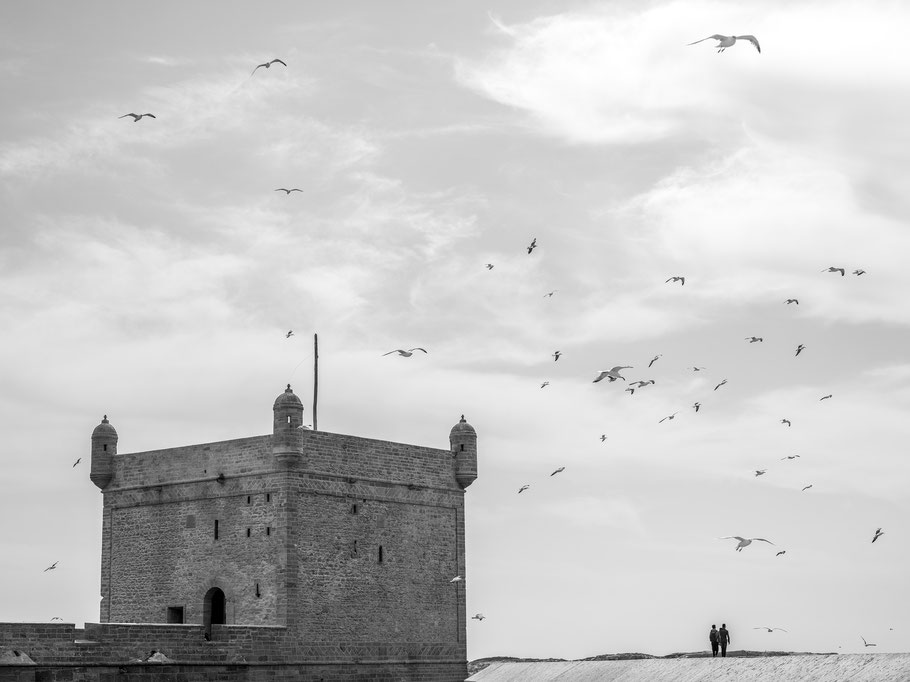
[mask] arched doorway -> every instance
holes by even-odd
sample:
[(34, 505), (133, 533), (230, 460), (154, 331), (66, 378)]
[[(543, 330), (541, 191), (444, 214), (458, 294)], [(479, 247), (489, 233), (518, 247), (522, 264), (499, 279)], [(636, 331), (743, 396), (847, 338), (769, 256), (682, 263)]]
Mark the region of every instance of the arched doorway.
[(226, 620), (225, 605), (225, 594), (219, 587), (213, 587), (206, 592), (204, 599), (203, 612), (203, 619), (205, 630), (206, 638), (210, 640), (211, 634), (211, 626), (214, 624), (225, 624)]

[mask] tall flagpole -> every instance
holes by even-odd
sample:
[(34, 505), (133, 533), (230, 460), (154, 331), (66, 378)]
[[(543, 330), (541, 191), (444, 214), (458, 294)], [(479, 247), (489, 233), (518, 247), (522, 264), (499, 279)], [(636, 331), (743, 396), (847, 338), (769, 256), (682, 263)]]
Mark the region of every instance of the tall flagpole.
[(318, 335), (314, 333), (314, 363), (313, 408), (313, 431), (318, 430), (317, 421), (317, 409), (318, 387)]

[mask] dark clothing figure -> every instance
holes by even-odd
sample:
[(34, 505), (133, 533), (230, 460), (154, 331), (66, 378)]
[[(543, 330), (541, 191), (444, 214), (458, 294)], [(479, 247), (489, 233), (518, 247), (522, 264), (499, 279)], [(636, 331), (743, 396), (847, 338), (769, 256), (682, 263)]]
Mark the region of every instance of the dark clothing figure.
[(727, 646), (730, 641), (730, 636), (729, 632), (726, 628), (725, 624), (723, 624), (718, 632), (719, 643), (721, 648), (721, 654), (724, 658), (726, 655)]
[(712, 657), (716, 657), (718, 652), (719, 640), (719, 634), (716, 626), (712, 624), (712, 628), (709, 634), (709, 640), (711, 645), (712, 651)]

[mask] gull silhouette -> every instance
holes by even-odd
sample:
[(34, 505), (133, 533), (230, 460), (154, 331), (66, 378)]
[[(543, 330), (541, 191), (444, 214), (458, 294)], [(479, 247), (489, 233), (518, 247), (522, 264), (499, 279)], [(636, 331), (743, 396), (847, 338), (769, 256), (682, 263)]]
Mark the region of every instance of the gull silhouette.
[(554, 361), (558, 361), (559, 357), (563, 354), (562, 353), (559, 349), (552, 354), (553, 358), (554, 356)]
[(691, 366), (692, 371), (696, 372), (701, 371), (707, 369), (704, 367), (693, 366), (692, 368)]
[(750, 337), (745, 337), (745, 339), (749, 341), (751, 343), (759, 342), (763, 342), (763, 338), (761, 337), (752, 336)]
[(451, 583), (460, 582), (464, 580), (462, 576), (458, 575), (454, 577), (449, 581)]
[(766, 473), (766, 469), (764, 470), (755, 470), (755, 476), (757, 477), (765, 474)]
[(286, 338), (289, 338), (294, 335), (294, 334), (293, 330), (289, 330), (286, 334)]
[(475, 619), (481, 621), (486, 617), (483, 614), (479, 613), (471, 617), (471, 619)]
[(801, 457), (800, 456), (799, 454), (795, 454), (795, 455), (786, 456), (781, 458), (781, 460), (791, 460), (797, 458)]
[(541, 389), (544, 388), (549, 385), (550, 382), (549, 381), (545, 381), (541, 383), (540, 387)]
[(773, 631), (780, 630), (786, 632), (788, 632), (788, 630), (781, 628), (775, 628), (764, 626), (759, 626), (757, 627), (753, 627), (753, 629), (762, 629), (767, 630), (768, 633), (772, 633)]
[(692, 407), (693, 407), (696, 413), (698, 412), (701, 406), (701, 403), (699, 402), (695, 402)]
[(865, 270), (861, 269), (857, 269), (852, 272), (852, 274), (859, 276), (865, 274), (866, 272)]
[(792, 426), (790, 419), (784, 418), (780, 420), (782, 424), (786, 424), (788, 427)]
[(727, 380), (725, 379), (715, 386), (713, 390), (717, 391), (716, 390), (727, 383)]
[(635, 387), (629, 387), (625, 389), (626, 392), (630, 392), (630, 395), (634, 395), (634, 393), (636, 389)]
[(821, 401), (827, 399), (829, 399), (833, 397), (833, 394), (828, 394), (819, 399)]
[(799, 344), (797, 348), (796, 349), (795, 356), (797, 356), (806, 348), (803, 344)]
[(670, 420), (674, 419), (676, 414), (678, 414), (678, 412), (674, 412), (674, 413), (665, 417), (661, 419), (658, 423), (661, 423), (666, 420)]
[(604, 442), (607, 438), (606, 434), (602, 434), (600, 437), (601, 442)]
[(779, 556), (785, 554), (786, 554), (786, 550), (782, 550), (778, 552), (777, 552), (775, 556)]
[(788, 299), (784, 302), (787, 304), (795, 303), (795, 304), (799, 305), (799, 303), (798, 299), (792, 298)]
[(492, 270), (494, 268), (494, 264), (488, 263), (484, 265), (488, 270)]
[(737, 539), (739, 542), (734, 551), (742, 551), (742, 549), (750, 545), (754, 541), (762, 541), (773, 545), (774, 543), (762, 538), (745, 538), (738, 536), (726, 536), (718, 539)]
[(526, 485), (522, 485), (518, 491), (518, 495), (519, 494), (528, 489), (531, 486), (528, 484), (524, 484)]
[(302, 192), (302, 190), (298, 188), (277, 188), (273, 191), (283, 191), (287, 193), (285, 194), (289, 196), (290, 192)]
[(550, 474), (551, 477), (565, 470), (565, 467), (563, 466), (558, 468)]
[(845, 272), (844, 268), (840, 268), (832, 266), (820, 272), (840, 272), (841, 276), (844, 276)]
[(557, 293), (558, 290), (554, 290), (547, 293), (543, 296), (544, 298), (551, 297), (556, 293)]
[(46, 568), (45, 568), (43, 572), (47, 572), (47, 571), (56, 569), (57, 565), (60, 561), (55, 561), (54, 563)]
[(73, 463), (72, 468), (73, 468), (81, 462), (81, 457), (80, 457)]
[(803, 487), (802, 490), (803, 491), (807, 490), (813, 487), (813, 485), (811, 484), (808, 485)]
[(652, 378), (652, 380), (641, 380), (634, 382), (632, 382), (632, 386), (637, 384), (636, 388), (641, 388), (648, 385), (653, 384), (655, 384), (655, 382)]
[(533, 250), (537, 247), (537, 242), (536, 238), (533, 238), (531, 243), (530, 244), (527, 248), (527, 254), (531, 254)]
[(407, 350), (399, 349), (394, 350), (383, 354), (385, 356), (393, 353), (397, 353), (403, 357), (411, 357), (415, 351), (423, 351), (426, 355), (427, 351), (424, 349), (419, 347), (415, 347)]
[(263, 67), (267, 69), (271, 67), (274, 63), (279, 63), (287, 67), (286, 63), (280, 59), (275, 58), (268, 62), (260, 64), (255, 67), (251, 73), (251, 77), (258, 69)]
[(872, 542), (873, 543), (881, 536), (885, 533), (880, 529), (882, 528), (878, 528), (875, 532)]
[(619, 371), (626, 368), (634, 368), (631, 366), (616, 366), (609, 370), (601, 370), (598, 376), (592, 381), (595, 383), (607, 378), (612, 382), (618, 379), (625, 381), (625, 378), (620, 375)]
[(864, 642), (864, 646), (867, 647), (873, 646), (877, 646), (877, 644), (868, 642), (861, 636), (862, 641)]
[(719, 34), (715, 34), (706, 38), (698, 40), (687, 45), (693, 45), (702, 42), (706, 40), (713, 39), (718, 41), (715, 46), (718, 53), (722, 53), (729, 47), (733, 46), (737, 40), (746, 40), (751, 42), (760, 54), (761, 50), (758, 40), (753, 35), (728, 36)]
[(656, 354), (651, 360), (648, 365), (649, 369), (661, 356), (662, 358), (662, 354)]
[(129, 113), (122, 116), (118, 117), (119, 118), (133, 117), (134, 123), (145, 117), (158, 118), (154, 114), (150, 113), (138, 114), (133, 113)]
[(680, 281), (682, 287), (685, 283), (685, 276), (672, 276), (665, 281), (665, 283)]

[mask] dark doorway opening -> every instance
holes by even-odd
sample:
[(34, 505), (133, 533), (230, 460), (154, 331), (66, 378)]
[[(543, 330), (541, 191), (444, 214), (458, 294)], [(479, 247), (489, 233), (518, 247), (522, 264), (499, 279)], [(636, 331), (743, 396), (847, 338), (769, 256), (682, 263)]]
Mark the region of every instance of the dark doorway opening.
[(211, 639), (211, 626), (214, 624), (226, 624), (225, 601), (225, 594), (220, 588), (214, 587), (209, 589), (204, 598), (203, 615), (206, 639)]

